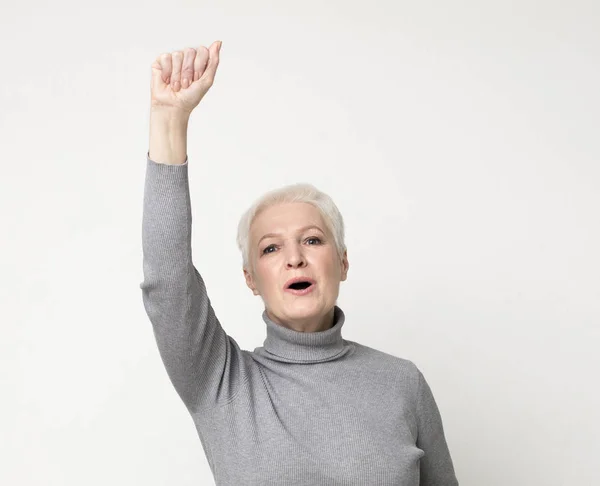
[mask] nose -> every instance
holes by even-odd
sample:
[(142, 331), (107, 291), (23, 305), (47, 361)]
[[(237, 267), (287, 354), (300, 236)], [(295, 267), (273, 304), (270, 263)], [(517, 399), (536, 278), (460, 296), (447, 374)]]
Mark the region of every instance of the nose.
[(297, 245), (291, 245), (292, 248), (288, 250), (286, 254), (287, 264), (287, 268), (301, 268), (307, 265), (303, 253)]

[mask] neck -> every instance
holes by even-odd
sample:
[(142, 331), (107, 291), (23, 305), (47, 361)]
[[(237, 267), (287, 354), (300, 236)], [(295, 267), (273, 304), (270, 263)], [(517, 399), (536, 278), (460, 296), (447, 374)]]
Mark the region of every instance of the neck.
[(266, 324), (267, 334), (263, 347), (254, 349), (257, 356), (271, 360), (287, 363), (320, 363), (340, 359), (353, 350), (353, 345), (349, 342), (344, 340), (341, 333), (345, 318), (343, 311), (335, 304), (334, 309), (334, 320), (329, 329), (321, 332), (299, 332), (272, 321), (265, 308), (262, 315)]
[(324, 331), (331, 328), (334, 323), (334, 315), (335, 309), (333, 306), (326, 314), (319, 316), (306, 319), (290, 320), (281, 319), (271, 313), (269, 309), (266, 309), (267, 316), (275, 323), (292, 330), (299, 332), (303, 332), (307, 333)]

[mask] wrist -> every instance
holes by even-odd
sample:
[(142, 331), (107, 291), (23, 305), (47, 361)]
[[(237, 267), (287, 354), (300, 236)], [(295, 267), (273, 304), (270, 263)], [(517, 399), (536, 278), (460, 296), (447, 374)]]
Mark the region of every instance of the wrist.
[(160, 109), (160, 110), (152, 109), (150, 119), (150, 134), (149, 155), (151, 159), (157, 162), (169, 164), (181, 164), (185, 162), (187, 154), (187, 133), (189, 117), (180, 111)]
[(174, 126), (178, 126), (187, 125), (190, 117), (190, 113), (180, 109), (152, 106), (150, 112), (150, 118), (152, 122), (156, 121), (164, 124), (168, 124)]

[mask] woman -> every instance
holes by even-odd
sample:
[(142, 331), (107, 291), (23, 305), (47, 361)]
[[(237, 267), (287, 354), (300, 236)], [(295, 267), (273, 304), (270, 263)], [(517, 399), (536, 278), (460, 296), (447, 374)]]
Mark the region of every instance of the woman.
[(190, 114), (213, 84), (219, 61), (220, 41), (209, 46), (163, 54), (152, 64), (150, 146), (147, 158), (143, 216), (144, 281), (140, 284), (145, 309), (152, 324), (158, 348), (171, 381), (192, 416), (217, 485), (303, 485), (458, 485), (444, 434), (440, 414), (427, 382), (414, 363), (341, 338), (345, 315), (337, 304), (340, 282), (346, 280), (349, 266), (345, 247), (342, 217), (332, 200), (309, 184), (292, 185), (266, 194), (243, 216), (238, 229), (238, 243), (243, 255), (243, 270), (248, 287), (263, 300), (265, 307), (262, 317), (266, 325), (265, 345), (252, 351), (241, 350), (236, 341), (226, 334), (214, 312), (203, 279), (191, 261), (192, 214), (188, 180), (187, 127)]

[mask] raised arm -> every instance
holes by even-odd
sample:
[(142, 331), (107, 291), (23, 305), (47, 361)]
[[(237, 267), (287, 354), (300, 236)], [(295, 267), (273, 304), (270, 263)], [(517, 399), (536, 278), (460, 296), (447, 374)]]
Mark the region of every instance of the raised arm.
[[(203, 280), (192, 261), (191, 238), (192, 214), (188, 175), (187, 144), (187, 127), (190, 114), (212, 84), (219, 59), (219, 42), (214, 42), (210, 48), (187, 49), (184, 56), (179, 52), (161, 55), (152, 66), (152, 100), (150, 126), (150, 148), (147, 155), (142, 227), (143, 271), (144, 278), (140, 285), (145, 309), (151, 322), (160, 354), (169, 377), (176, 390), (190, 412), (198, 412), (229, 400), (246, 377), (242, 352), (235, 340), (226, 334), (214, 312)], [(194, 80), (190, 87), (176, 87), (177, 82), (186, 77)]]

